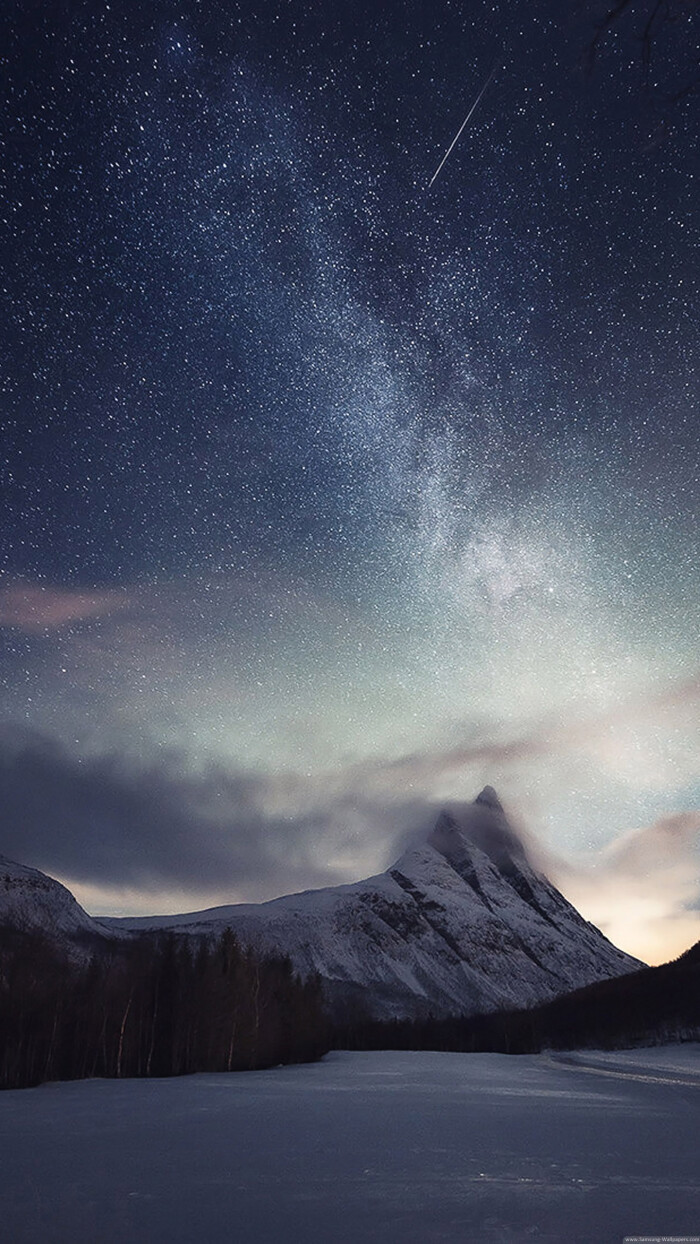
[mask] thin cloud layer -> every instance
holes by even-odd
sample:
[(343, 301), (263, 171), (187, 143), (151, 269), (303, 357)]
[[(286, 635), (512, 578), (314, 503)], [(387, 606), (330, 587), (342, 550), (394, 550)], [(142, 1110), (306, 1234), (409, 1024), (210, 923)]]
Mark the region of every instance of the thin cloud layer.
[(600, 927), (613, 942), (648, 962), (659, 963), (676, 957), (700, 938), (700, 810), (660, 818), (652, 825), (627, 831), (611, 842), (586, 867), (561, 860), (549, 860), (549, 874), (587, 918)]
[[(409, 760), (401, 767), (390, 765), (360, 785), (356, 766), (330, 780), (239, 771), (220, 763), (199, 771), (188, 768), (182, 755), (173, 753), (139, 764), (116, 753), (80, 757), (44, 734), (0, 731), (0, 803), (4, 810), (0, 846), (4, 854), (65, 879), (94, 912), (179, 910), (221, 902), (257, 901), (297, 890), (355, 880), (387, 865), (405, 849), (422, 840), (434, 822), (439, 804), (416, 782), (413, 792), (407, 778)], [(517, 825), (529, 852), (569, 899), (618, 945), (646, 961), (659, 962), (675, 956), (700, 937), (699, 811), (664, 817), (648, 827), (624, 833), (586, 861), (575, 863), (544, 848), (527, 829)], [(483, 760), (483, 748), (476, 748), (475, 762)]]
[[(152, 893), (176, 888), (219, 895), (228, 886), (230, 901), (268, 897), (276, 893), (352, 879), (369, 838), (374, 852), (398, 837), (407, 827), (431, 818), (427, 806), (407, 799), (389, 809), (369, 800), (340, 794), (324, 804), (314, 795), (302, 802), (294, 784), (217, 765), (202, 771), (188, 770), (181, 756), (171, 755), (141, 766), (115, 754), (79, 757), (45, 735), (0, 733), (0, 803), (4, 809), (1, 846), (7, 856), (91, 886), (144, 888)], [(292, 810), (285, 813), (285, 795)]]
[(93, 592), (77, 591), (49, 586), (20, 580), (0, 589), (0, 625), (15, 628), (28, 634), (56, 630), (70, 624), (108, 615), (127, 609), (130, 602), (127, 593), (121, 590), (97, 590)]

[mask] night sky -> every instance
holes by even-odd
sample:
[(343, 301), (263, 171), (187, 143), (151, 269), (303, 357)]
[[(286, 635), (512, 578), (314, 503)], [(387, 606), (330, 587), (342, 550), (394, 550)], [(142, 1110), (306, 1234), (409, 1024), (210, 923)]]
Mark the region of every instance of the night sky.
[[(274, 3), (12, 2), (4, 8), (2, 508), (0, 582), (4, 724), (0, 734), (0, 852), (63, 878), (93, 912), (177, 910), (356, 879), (384, 867), (428, 826), (442, 798), (470, 798), (490, 782), (534, 837), (553, 879), (621, 944), (644, 957), (666, 958), (699, 937), (700, 679), (698, 668), (699, 96), (687, 87), (699, 14), (659, 30), (647, 75), (634, 17), (611, 30), (589, 75), (581, 70), (594, 26), (575, 3), (313, 0)], [(432, 187), (431, 177), (486, 81), (484, 95)]]

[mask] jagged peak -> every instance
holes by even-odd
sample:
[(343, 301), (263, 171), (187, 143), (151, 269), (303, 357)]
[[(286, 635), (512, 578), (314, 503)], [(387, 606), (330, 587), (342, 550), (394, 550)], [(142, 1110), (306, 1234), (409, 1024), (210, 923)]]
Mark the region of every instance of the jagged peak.
[(493, 810), (503, 812), (503, 807), (495, 790), (492, 786), (486, 785), (479, 793), (474, 801), (475, 804), (480, 804), (493, 809)]
[(502, 805), (493, 788), (487, 785), (473, 802), (447, 804), (440, 813), (427, 842), (452, 863), (472, 853), (475, 848), (487, 855), (500, 871), (510, 871), (514, 865), (519, 867), (527, 861), (527, 854), (521, 839), (509, 823)]

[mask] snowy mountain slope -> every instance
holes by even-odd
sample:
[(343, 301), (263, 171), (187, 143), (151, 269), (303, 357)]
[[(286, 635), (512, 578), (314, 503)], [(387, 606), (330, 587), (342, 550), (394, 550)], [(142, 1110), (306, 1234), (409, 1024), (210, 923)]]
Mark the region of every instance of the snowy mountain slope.
[(288, 954), (298, 972), (318, 972), (335, 1017), (366, 1015), (376, 1018), (467, 1013), (530, 1005), (591, 982), (633, 971), (640, 963), (616, 948), (577, 912), (547, 880), (533, 869), (493, 790), (487, 787), (472, 804), (459, 805), (442, 812), (424, 847), (407, 852), (386, 872), (361, 882), (279, 898), (263, 904), (226, 906), (177, 916), (99, 921), (106, 931), (170, 930), (195, 935), (212, 935), (230, 926), (242, 942), (266, 953)]
[(107, 931), (87, 914), (66, 887), (38, 870), (14, 862), (0, 855), (0, 929), (7, 928), (24, 933), (41, 933), (72, 958), (84, 958), (95, 945), (104, 944), (112, 931)]

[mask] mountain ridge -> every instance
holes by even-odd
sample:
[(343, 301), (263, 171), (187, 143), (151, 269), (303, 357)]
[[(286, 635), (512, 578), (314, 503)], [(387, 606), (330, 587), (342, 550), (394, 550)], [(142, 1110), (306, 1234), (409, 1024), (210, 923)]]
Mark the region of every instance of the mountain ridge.
[[(190, 937), (213, 937), (230, 927), (242, 944), (263, 955), (287, 955), (301, 976), (319, 975), (328, 1007), (336, 1019), (360, 1015), (375, 1019), (471, 1014), (540, 1003), (571, 989), (634, 970), (643, 965), (611, 944), (531, 864), (524, 845), (512, 827), (494, 789), (486, 786), (472, 803), (446, 805), (423, 844), (406, 850), (388, 870), (362, 881), (275, 898), (261, 904), (234, 904), (170, 916), (125, 918), (89, 917), (60, 883), (44, 879), (55, 900), (53, 911), (40, 904), (34, 911), (36, 928), (48, 919), (48, 934), (78, 948), (90, 939), (106, 942), (169, 932)], [(23, 903), (13, 905), (27, 927), (31, 926), (32, 898), (26, 894)], [(25, 874), (45, 875), (17, 865), (17, 884)], [(0, 924), (7, 921), (0, 888)]]
[(89, 916), (66, 886), (38, 869), (13, 861), (0, 853), (0, 928), (5, 927), (21, 934), (39, 933), (51, 939), (71, 958), (80, 960), (86, 957), (90, 946), (108, 940), (110, 935), (96, 918)]

